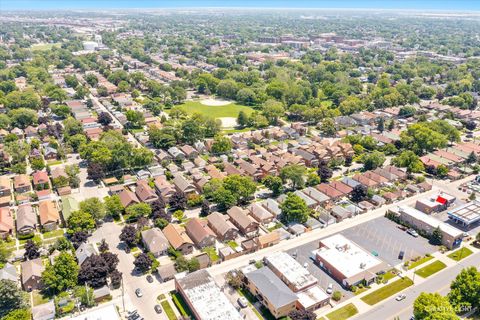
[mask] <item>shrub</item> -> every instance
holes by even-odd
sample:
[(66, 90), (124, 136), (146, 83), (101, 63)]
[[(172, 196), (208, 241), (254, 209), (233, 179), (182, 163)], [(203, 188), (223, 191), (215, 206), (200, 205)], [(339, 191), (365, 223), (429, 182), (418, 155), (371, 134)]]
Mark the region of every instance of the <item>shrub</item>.
[(339, 291), (334, 291), (332, 295), (332, 299), (335, 301), (339, 301), (342, 297), (342, 293)]

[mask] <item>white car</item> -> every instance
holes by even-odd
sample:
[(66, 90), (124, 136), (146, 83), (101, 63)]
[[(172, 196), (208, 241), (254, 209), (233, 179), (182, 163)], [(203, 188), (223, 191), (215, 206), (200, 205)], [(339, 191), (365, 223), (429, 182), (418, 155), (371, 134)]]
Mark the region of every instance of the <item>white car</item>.
[(303, 266), (304, 268), (308, 268), (308, 264), (306, 261)]
[(401, 294), (396, 297), (396, 301), (401, 301), (405, 299), (406, 297), (406, 295), (405, 294)]
[(240, 307), (242, 308), (246, 308), (248, 306), (248, 302), (246, 298), (244, 297), (239, 297), (237, 301)]
[(327, 288), (326, 291), (327, 294), (331, 294), (333, 291), (333, 285), (334, 284), (330, 283)]

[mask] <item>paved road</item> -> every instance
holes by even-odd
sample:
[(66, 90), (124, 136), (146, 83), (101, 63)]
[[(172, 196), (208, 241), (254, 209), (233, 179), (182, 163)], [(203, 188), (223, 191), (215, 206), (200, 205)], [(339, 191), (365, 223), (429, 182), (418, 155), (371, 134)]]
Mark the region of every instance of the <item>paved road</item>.
[(473, 266), (479, 267), (480, 263), (480, 251), (466, 258), (456, 265), (441, 271), (424, 282), (408, 289), (403, 292), (408, 297), (404, 300), (398, 303), (395, 299), (396, 295), (391, 298), (386, 300), (374, 308), (369, 311), (352, 318), (356, 320), (367, 320), (378, 319), (393, 320), (396, 316), (401, 320), (409, 320), (413, 313), (413, 303), (417, 296), (422, 292), (436, 292), (445, 295), (449, 292), (449, 288), (450, 284), (461, 270), (466, 267)]

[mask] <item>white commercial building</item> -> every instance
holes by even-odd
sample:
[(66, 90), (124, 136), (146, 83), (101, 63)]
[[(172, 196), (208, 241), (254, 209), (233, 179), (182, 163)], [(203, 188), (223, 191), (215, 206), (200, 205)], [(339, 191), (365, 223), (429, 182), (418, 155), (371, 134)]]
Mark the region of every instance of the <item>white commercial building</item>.
[(113, 304), (109, 304), (109, 305), (89, 311), (85, 313), (83, 313), (73, 318), (69, 318), (72, 320), (120, 320), (121, 318), (119, 314), (115, 305)]

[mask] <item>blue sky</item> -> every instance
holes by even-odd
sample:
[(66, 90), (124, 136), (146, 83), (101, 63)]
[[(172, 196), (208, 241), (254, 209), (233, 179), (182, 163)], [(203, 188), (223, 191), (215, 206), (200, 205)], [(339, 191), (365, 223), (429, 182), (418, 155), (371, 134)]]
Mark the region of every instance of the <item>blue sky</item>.
[(21, 9), (27, 10), (32, 9), (40, 10), (45, 9), (54, 9), (113, 8), (163, 8), (186, 7), (264, 7), (287, 8), (362, 8), (366, 9), (377, 8), (387, 9), (446, 10), (461, 10), (463, 11), (480, 10), (480, 0), (366, 0), (254, 0), (22, 0), (21, 0), (0, 0), (0, 10)]

